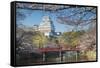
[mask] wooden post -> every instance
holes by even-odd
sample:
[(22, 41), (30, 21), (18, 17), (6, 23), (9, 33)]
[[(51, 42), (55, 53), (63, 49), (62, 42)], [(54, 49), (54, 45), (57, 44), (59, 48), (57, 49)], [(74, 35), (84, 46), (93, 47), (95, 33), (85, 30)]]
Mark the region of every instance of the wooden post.
[(63, 52), (61, 50), (61, 63), (63, 60)]
[(81, 60), (80, 59), (79, 53), (81, 52), (77, 51), (77, 61)]
[(77, 54), (78, 52), (76, 50), (76, 62), (77, 60)]
[(63, 58), (62, 51), (59, 51), (60, 62), (64, 61), (63, 60)]
[(45, 51), (43, 54), (43, 62), (45, 62)]

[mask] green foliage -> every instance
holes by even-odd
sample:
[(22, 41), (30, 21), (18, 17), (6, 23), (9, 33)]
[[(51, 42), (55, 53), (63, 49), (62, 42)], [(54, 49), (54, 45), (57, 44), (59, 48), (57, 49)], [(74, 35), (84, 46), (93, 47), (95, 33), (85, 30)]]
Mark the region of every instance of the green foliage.
[(88, 51), (87, 50), (86, 55), (89, 61), (90, 60), (96, 60), (96, 51)]
[(92, 61), (96, 60), (96, 51), (94, 50), (87, 50), (85, 51), (80, 53), (81, 59)]
[(73, 46), (71, 47), (75, 47), (79, 44), (79, 40), (80, 36), (84, 34), (84, 31), (73, 31), (69, 32), (64, 32), (62, 35), (62, 37), (63, 41), (69, 45)]
[(36, 32), (36, 33), (33, 37), (33, 44), (35, 44), (38, 48), (42, 48), (47, 42), (47, 38), (48, 37), (44, 36), (44, 34), (40, 32)]

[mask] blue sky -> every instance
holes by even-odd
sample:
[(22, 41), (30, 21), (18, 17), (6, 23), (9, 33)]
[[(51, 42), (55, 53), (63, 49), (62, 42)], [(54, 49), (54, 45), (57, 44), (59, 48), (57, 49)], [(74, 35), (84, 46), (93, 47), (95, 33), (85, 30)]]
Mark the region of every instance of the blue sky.
[[(31, 27), (34, 25), (39, 25), (42, 21), (42, 17), (45, 16), (49, 16), (53, 22), (53, 23), (55, 27), (55, 31), (57, 32), (61, 32), (70, 31), (72, 27), (67, 25), (58, 23), (56, 20), (56, 15), (53, 13), (46, 12), (37, 10), (33, 10), (21, 9), (18, 8), (17, 10), (22, 12), (22, 13), (26, 14), (26, 18), (23, 20), (20, 21), (26, 26)], [(30, 14), (28, 14), (29, 12)], [(30, 12), (31, 12), (32, 13), (30, 13)]]
[[(23, 25), (30, 27), (32, 27), (34, 25), (39, 25), (42, 21), (43, 16), (49, 16), (53, 22), (55, 27), (55, 31), (58, 32), (67, 32), (72, 30), (73, 28), (73, 26), (71, 26), (59, 23), (56, 21), (56, 15), (57, 14), (48, 12), (37, 10), (23, 9), (17, 8), (17, 11), (19, 11), (26, 15), (26, 18), (23, 20), (20, 21), (24, 24)], [(85, 18), (89, 18), (91, 15), (92, 14), (88, 14)], [(69, 11), (68, 10), (66, 14), (69, 14), (71, 12)], [(85, 29), (89, 26), (88, 25), (84, 27), (86, 28)], [(18, 20), (17, 23), (19, 22)]]

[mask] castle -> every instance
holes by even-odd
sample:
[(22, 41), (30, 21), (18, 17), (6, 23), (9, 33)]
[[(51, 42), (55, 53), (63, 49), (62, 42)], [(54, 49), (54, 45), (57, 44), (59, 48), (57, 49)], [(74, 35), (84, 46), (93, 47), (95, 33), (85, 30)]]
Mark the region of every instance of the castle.
[(39, 31), (43, 33), (44, 33), (45, 36), (52, 36), (56, 35), (54, 23), (53, 25), (53, 22), (49, 16), (43, 16), (43, 18), (40, 24), (41, 25), (34, 25), (33, 28), (35, 31)]

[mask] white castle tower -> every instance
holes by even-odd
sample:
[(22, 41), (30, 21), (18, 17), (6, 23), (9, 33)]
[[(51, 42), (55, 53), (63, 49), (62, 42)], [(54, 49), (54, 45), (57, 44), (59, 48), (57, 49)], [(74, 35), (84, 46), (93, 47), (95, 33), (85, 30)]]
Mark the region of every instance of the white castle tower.
[(41, 23), (40, 22), (39, 29), (38, 30), (43, 33), (46, 35), (44, 36), (53, 36), (55, 32), (54, 24), (53, 23), (49, 16), (44, 16)]

